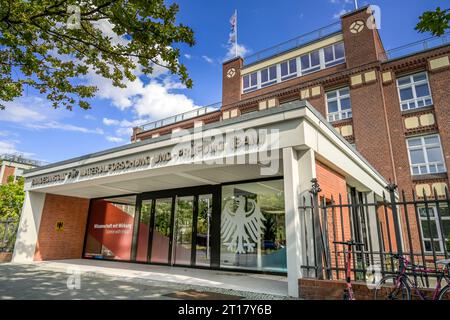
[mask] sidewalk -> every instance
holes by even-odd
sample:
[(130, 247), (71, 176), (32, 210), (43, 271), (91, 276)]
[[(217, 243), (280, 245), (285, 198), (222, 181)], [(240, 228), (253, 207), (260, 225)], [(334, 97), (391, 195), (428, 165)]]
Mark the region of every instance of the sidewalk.
[[(45, 294), (60, 299), (193, 299), (199, 298), (218, 299), (287, 299), (287, 282), (286, 277), (278, 276), (221, 271), (150, 265), (82, 259), (39, 262), (24, 264), (7, 263), (0, 265), (0, 299), (41, 299)], [(81, 278), (81, 290), (69, 290), (67, 286), (67, 279), (73, 274), (79, 274)]]

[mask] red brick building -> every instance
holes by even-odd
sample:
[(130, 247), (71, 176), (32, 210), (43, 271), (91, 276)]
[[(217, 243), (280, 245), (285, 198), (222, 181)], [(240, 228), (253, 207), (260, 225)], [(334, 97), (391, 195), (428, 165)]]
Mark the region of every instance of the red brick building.
[(17, 155), (4, 154), (0, 156), (0, 185), (8, 183), (9, 178), (12, 177), (15, 182), (19, 177), (23, 177), (24, 171), (37, 167), (43, 164), (41, 162), (29, 159), (27, 159)]
[[(395, 183), (405, 190), (407, 197), (411, 197), (413, 189), (418, 196), (444, 196), (449, 184), (448, 167), (450, 163), (450, 49), (447, 35), (439, 39), (434, 39), (387, 51), (384, 47), (369, 7), (365, 7), (342, 16), (340, 23), (318, 30), (316, 39), (307, 42), (300, 37), (291, 42), (297, 44), (288, 50), (276, 48), (262, 51), (244, 59), (240, 57), (223, 63), (222, 82), (222, 103), (220, 109), (191, 119), (148, 130), (148, 126), (134, 128), (132, 142), (170, 133), (174, 130), (193, 128), (196, 122), (211, 123), (278, 106), (299, 99), (307, 101), (319, 111), (347, 141), (353, 145), (386, 179)], [(450, 237), (450, 222), (444, 217), (443, 225), (445, 234), (439, 237)], [(424, 240), (430, 251), (430, 241)]]
[[(310, 270), (301, 268), (318, 259), (313, 247), (307, 245), (315, 226), (301, 211), (302, 199), (310, 196), (312, 179), (318, 179), (321, 189), (319, 196), (325, 203), (337, 198), (368, 198), (373, 203), (383, 200), (383, 192), (390, 178), (407, 191), (413, 189), (430, 194), (432, 189), (442, 196), (448, 183), (447, 167), (450, 160), (450, 115), (448, 103), (450, 68), (450, 46), (442, 45), (397, 58), (385, 50), (368, 7), (343, 15), (340, 22), (293, 40), (288, 48), (263, 51), (245, 59), (238, 57), (223, 64), (221, 104), (205, 107), (134, 128), (131, 144), (63, 161), (25, 172), (26, 195), (13, 260), (21, 261), (83, 258), (256, 272), (287, 274), (289, 295), (299, 296), (298, 279), (308, 277)], [(382, 251), (387, 240), (376, 236), (378, 208), (368, 208), (362, 213), (367, 220), (357, 228), (374, 231), (369, 237), (371, 251)], [(346, 239), (352, 237), (350, 210), (346, 209), (339, 225), (339, 237)], [(413, 245), (431, 248), (433, 241), (440, 246), (445, 234), (439, 233), (440, 241), (417, 236)], [(380, 222), (386, 233), (393, 227), (387, 219)], [(443, 228), (449, 228), (446, 207), (443, 212)], [(418, 231), (418, 224), (410, 224)]]

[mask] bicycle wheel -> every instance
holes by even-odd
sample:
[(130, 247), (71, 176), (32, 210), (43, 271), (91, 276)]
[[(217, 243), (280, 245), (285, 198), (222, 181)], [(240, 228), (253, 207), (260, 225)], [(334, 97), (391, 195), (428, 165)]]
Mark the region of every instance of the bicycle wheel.
[(440, 300), (445, 300), (450, 301), (450, 285), (446, 285), (446, 286), (442, 288), (439, 294), (437, 299)]
[(397, 281), (397, 276), (393, 275), (389, 275), (382, 278), (375, 288), (375, 292), (374, 299), (377, 300), (411, 300), (411, 290), (409, 286), (404, 279), (400, 279), (400, 284), (396, 285)]

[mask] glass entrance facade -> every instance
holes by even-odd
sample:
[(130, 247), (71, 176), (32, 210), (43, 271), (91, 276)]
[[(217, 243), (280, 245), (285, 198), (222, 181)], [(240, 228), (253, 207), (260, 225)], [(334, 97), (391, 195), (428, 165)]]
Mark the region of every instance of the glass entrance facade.
[(156, 264), (253, 270), (258, 271), (286, 272), (286, 248), (283, 179), (178, 189), (146, 193), (137, 195), (91, 200), (91, 208), (88, 222), (84, 254), (85, 258), (107, 259)]

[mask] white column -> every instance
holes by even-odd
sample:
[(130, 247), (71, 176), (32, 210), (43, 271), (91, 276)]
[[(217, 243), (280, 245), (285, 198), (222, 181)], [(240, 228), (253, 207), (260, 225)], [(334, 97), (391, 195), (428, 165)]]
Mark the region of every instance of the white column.
[(0, 186), (2, 183), (3, 177), (5, 169), (6, 164), (5, 166), (5, 164), (0, 164)]
[(38, 235), (41, 218), (45, 200), (45, 193), (41, 193), (29, 191), (26, 191), (25, 198), (23, 206), (13, 254), (12, 262), (29, 262), (33, 261)]
[[(300, 173), (299, 192), (299, 199), (304, 198), (307, 206), (312, 206), (310, 190), (312, 186), (311, 180), (316, 177), (315, 152), (311, 149), (308, 150), (300, 151), (298, 156), (299, 160)], [(310, 266), (315, 265), (315, 250), (313, 245), (314, 241), (313, 222), (312, 216), (313, 214), (312, 209), (308, 209), (303, 220), (301, 218), (302, 242), (302, 250), (303, 256), (302, 258), (305, 263), (308, 255), (308, 261)], [(315, 276), (315, 270), (311, 269), (303, 273), (303, 276)]]
[[(380, 250), (379, 240), (377, 236), (378, 235), (377, 222), (377, 216), (376, 206), (372, 205), (369, 205), (367, 209), (368, 216), (369, 222), (367, 227), (370, 229), (371, 240), (372, 246), (372, 250), (376, 252)], [(377, 200), (375, 195), (374, 192), (369, 192), (367, 195), (367, 199), (368, 203), (372, 203), (370, 204), (376, 203)], [(365, 248), (366, 250), (370, 248)]]
[(303, 247), (302, 235), (303, 235), (299, 209), (300, 201), (300, 197), (304, 195), (307, 196), (311, 185), (311, 179), (316, 176), (314, 151), (310, 149), (306, 151), (297, 151), (292, 148), (283, 148), (283, 167), (284, 183), (285, 205), (286, 238), (287, 252), (288, 296), (299, 297), (299, 291), (298, 281), (302, 276), (301, 266), (303, 263), (303, 259), (306, 254)]

